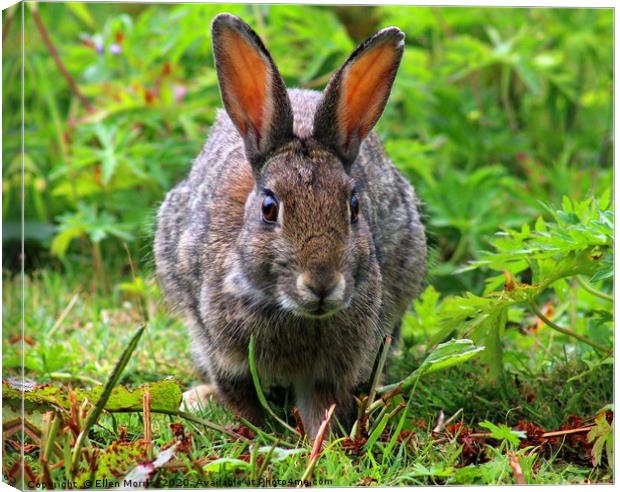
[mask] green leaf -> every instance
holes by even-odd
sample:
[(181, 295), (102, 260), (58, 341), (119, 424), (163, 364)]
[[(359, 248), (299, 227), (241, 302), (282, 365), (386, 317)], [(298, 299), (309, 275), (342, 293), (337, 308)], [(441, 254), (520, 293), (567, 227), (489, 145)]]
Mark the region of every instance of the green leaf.
[(60, 258), (64, 258), (65, 255), (72, 240), (77, 239), (83, 235), (84, 229), (77, 226), (74, 227), (66, 228), (62, 230), (56, 235), (52, 241), (51, 248), (52, 253)]
[(381, 435), (385, 428), (388, 422), (389, 418), (389, 414), (385, 413), (368, 438), (365, 444), (365, 448), (371, 451), (374, 445)]
[[(524, 226), (521, 231), (507, 230), (494, 240), (495, 253), (486, 253), (478, 260), (471, 263), (467, 269), (486, 267), (501, 271), (509, 270), (514, 276), (529, 266), (537, 272), (533, 282), (547, 285), (559, 278), (575, 275), (575, 271), (592, 272), (596, 269), (596, 260), (591, 258), (611, 251), (613, 236), (613, 211), (599, 209), (599, 201), (589, 199), (574, 203), (565, 197), (563, 201), (563, 210), (557, 211), (549, 210), (554, 220), (546, 222), (539, 216), (533, 232)], [(528, 262), (524, 264), (524, 255), (527, 255)]]
[(496, 425), (488, 421), (484, 421), (480, 423), (480, 426), (489, 430), (493, 439), (496, 439), (501, 441), (505, 441), (515, 447), (519, 446), (520, 440), (526, 437), (525, 431), (519, 431), (513, 430), (504, 424)]
[[(140, 410), (143, 408), (142, 403), (144, 393), (147, 388), (150, 394), (151, 407), (153, 410), (172, 411), (178, 410), (182, 400), (182, 391), (179, 382), (170, 379), (139, 386), (139, 387), (133, 390), (129, 389), (124, 386), (118, 386), (113, 389), (104, 408), (109, 411), (130, 410)], [(87, 395), (91, 401), (95, 401), (101, 393), (102, 387), (89, 391)]]
[(51, 385), (30, 385), (26, 384), (22, 390), (21, 382), (3, 381), (2, 387), (3, 403), (18, 411), (21, 407), (22, 397), (23, 393), (25, 411), (31, 411), (35, 410), (44, 412), (53, 409), (55, 406), (69, 409), (68, 394), (66, 389)]
[(447, 368), (464, 362), (472, 358), (477, 354), (486, 348), (483, 346), (475, 346), (471, 340), (465, 339), (453, 339), (445, 343), (438, 345), (424, 361), (418, 370), (424, 374)]
[(439, 292), (430, 284), (423, 293), (413, 303), (414, 313), (407, 312), (404, 317), (401, 329), (402, 336), (407, 346), (412, 346), (421, 336), (425, 336), (430, 333), (434, 333), (439, 327), (438, 307), (440, 296)]
[(595, 421), (595, 426), (588, 432), (588, 442), (593, 443), (592, 452), (592, 458), (593, 466), (598, 468), (602, 463), (603, 451), (605, 451), (607, 459), (608, 466), (612, 466), (614, 462), (613, 451), (613, 419), (611, 425), (608, 421), (605, 413), (603, 412), (596, 416)]
[(402, 475), (401, 478), (433, 477), (444, 478), (454, 476), (455, 468), (451, 466), (434, 465), (429, 468), (419, 463), (415, 463), (413, 467), (411, 472), (408, 472)]
[(440, 344), (432, 351), (417, 369), (401, 382), (388, 385), (379, 388), (379, 392), (385, 393), (401, 385), (403, 390), (407, 390), (415, 384), (422, 375), (456, 365), (465, 362), (469, 360), (485, 349), (483, 346), (475, 346), (471, 340), (465, 339), (453, 339), (445, 343)]
[(482, 315), (481, 321), (472, 333), (472, 337), (477, 343), (484, 344), (486, 350), (483, 356), (483, 360), (488, 364), (490, 369), (489, 374), (491, 382), (498, 382), (502, 385), (503, 375), (503, 344), (502, 340), (507, 319), (507, 306), (503, 304), (498, 303), (497, 308), (489, 313)]
[[(145, 390), (149, 389), (151, 400), (151, 406), (152, 410), (177, 411), (182, 401), (182, 392), (179, 382), (171, 379), (147, 384), (132, 390), (122, 386), (117, 386), (113, 388), (103, 408), (108, 411), (142, 411), (142, 400)], [(34, 385), (26, 389), (23, 393), (25, 408), (29, 411), (47, 411), (55, 407), (69, 409), (68, 388), (47, 384), (45, 385)], [(20, 409), (22, 393), (19, 386), (8, 381), (3, 381), (3, 402), (16, 409)], [(86, 401), (95, 402), (100, 398), (103, 391), (103, 385), (88, 390), (80, 389), (75, 389), (78, 402)]]

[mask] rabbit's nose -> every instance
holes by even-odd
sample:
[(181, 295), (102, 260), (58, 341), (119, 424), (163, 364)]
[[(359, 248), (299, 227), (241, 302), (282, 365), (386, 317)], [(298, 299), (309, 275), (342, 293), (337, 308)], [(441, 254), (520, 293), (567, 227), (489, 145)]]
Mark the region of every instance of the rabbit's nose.
[(340, 301), (344, 298), (345, 282), (344, 276), (339, 271), (330, 276), (324, 276), (316, 277), (309, 274), (307, 271), (297, 276), (297, 287), (302, 297), (309, 298), (313, 300), (335, 302)]

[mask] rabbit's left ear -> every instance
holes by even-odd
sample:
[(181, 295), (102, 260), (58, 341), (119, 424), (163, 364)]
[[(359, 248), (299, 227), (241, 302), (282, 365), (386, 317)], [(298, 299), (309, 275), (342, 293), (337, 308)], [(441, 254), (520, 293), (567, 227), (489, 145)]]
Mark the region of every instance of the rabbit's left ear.
[(360, 145), (379, 119), (386, 105), (402, 56), (404, 45), (404, 33), (394, 26), (380, 31), (360, 45), (338, 71), (334, 74), (325, 90), (316, 112), (314, 122), (314, 138), (329, 147), (339, 155), (346, 167), (350, 166), (357, 156)]
[(217, 15), (212, 24), (212, 33), (214, 57), (222, 98), (226, 111), (237, 128), (244, 142), (247, 157), (255, 171), (259, 172), (268, 154), (293, 138), (293, 114), (285, 85), (269, 53), (256, 33), (238, 17), (226, 13)]

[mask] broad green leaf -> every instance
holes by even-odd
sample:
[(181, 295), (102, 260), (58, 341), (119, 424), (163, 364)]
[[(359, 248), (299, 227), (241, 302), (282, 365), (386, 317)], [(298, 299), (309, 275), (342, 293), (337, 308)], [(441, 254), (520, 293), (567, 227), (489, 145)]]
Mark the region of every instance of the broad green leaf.
[(447, 368), (464, 362), (472, 358), (481, 351), (485, 350), (485, 346), (475, 346), (471, 340), (465, 339), (454, 339), (445, 343), (438, 345), (424, 361), (418, 370), (424, 374)]
[(483, 355), (483, 359), (489, 366), (489, 374), (491, 382), (498, 382), (502, 385), (503, 367), (503, 336), (507, 319), (507, 305), (498, 303), (497, 308), (490, 312), (481, 316), (481, 322), (474, 329), (471, 335), (476, 342), (482, 344), (487, 348)]
[[(182, 399), (181, 387), (177, 381), (171, 379), (143, 385), (132, 390), (122, 386), (114, 387), (104, 408), (109, 411), (133, 410), (142, 411), (142, 400), (145, 389), (149, 389), (151, 400), (151, 406), (152, 410), (177, 411)], [(35, 385), (23, 392), (26, 410), (46, 411), (54, 407), (69, 409), (68, 390), (64, 387), (48, 384), (44, 385)], [(3, 402), (15, 408), (20, 408), (22, 392), (19, 387), (4, 380), (3, 385)], [(85, 398), (93, 404), (98, 399), (104, 387), (100, 386), (88, 390), (80, 389), (75, 389), (78, 402), (82, 402)]]
[[(142, 401), (145, 390), (148, 389), (150, 393), (151, 408), (154, 410), (166, 410), (173, 411), (178, 410), (182, 400), (182, 392), (179, 382), (171, 379), (147, 384), (139, 387), (133, 390), (129, 389), (124, 386), (118, 386), (113, 389), (105, 408), (110, 411), (125, 410), (142, 410)], [(93, 402), (101, 392), (101, 388), (95, 388), (87, 393), (88, 398)]]
[(422, 375), (462, 363), (472, 358), (485, 349), (483, 346), (475, 346), (471, 340), (465, 339), (453, 339), (445, 343), (438, 345), (427, 357), (417, 369), (401, 382), (388, 385), (379, 388), (379, 392), (387, 392), (400, 386), (405, 390), (414, 385)]

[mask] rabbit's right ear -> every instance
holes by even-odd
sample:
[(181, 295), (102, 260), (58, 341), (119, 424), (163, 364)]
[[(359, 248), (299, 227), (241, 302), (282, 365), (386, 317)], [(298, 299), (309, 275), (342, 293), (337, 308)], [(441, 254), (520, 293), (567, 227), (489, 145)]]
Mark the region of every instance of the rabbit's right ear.
[(255, 172), (259, 173), (269, 153), (293, 139), (293, 114), (285, 85), (269, 53), (256, 33), (239, 18), (230, 14), (219, 14), (212, 22), (212, 34), (215, 63), (223, 103), (227, 112), (243, 139), (247, 156)]
[(314, 122), (314, 138), (329, 147), (339, 155), (347, 170), (357, 156), (362, 140), (367, 136), (379, 119), (386, 105), (402, 56), (404, 45), (404, 33), (395, 27), (389, 27), (380, 31), (361, 44), (330, 80), (316, 111)]

